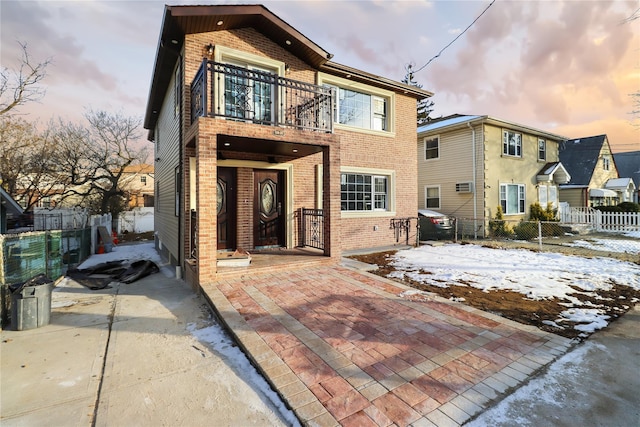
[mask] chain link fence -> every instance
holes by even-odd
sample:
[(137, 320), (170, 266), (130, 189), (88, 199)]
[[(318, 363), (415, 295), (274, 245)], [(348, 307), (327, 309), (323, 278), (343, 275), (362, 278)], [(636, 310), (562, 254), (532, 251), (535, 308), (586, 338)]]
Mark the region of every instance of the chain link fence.
[(609, 257), (633, 262), (640, 263), (640, 230), (629, 229), (619, 232), (603, 232), (582, 224), (565, 224), (557, 222), (505, 220), (478, 218), (456, 218), (454, 222), (454, 240), (460, 242), (472, 242), (494, 247), (517, 248), (522, 248), (592, 257), (597, 256)]

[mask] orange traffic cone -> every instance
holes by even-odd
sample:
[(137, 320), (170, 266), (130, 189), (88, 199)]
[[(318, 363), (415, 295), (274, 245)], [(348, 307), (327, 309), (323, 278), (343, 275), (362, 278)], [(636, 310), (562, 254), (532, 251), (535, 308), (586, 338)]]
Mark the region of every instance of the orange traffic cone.
[(97, 251), (97, 254), (103, 254), (105, 253), (105, 249), (103, 243), (100, 241)]
[(118, 244), (118, 240), (116, 231), (114, 231), (116, 230), (112, 231), (112, 241), (114, 245), (116, 245)]

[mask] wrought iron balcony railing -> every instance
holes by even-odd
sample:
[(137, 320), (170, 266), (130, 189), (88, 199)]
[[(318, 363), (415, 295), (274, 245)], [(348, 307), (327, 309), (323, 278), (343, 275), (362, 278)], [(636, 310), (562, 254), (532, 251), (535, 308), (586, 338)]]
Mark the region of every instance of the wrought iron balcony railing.
[(331, 88), (284, 78), (272, 73), (240, 67), (234, 65), (214, 62), (204, 59), (200, 68), (191, 85), (191, 124), (200, 116), (219, 117), (275, 126), (281, 126), (325, 132), (333, 132), (333, 110), (334, 96)]

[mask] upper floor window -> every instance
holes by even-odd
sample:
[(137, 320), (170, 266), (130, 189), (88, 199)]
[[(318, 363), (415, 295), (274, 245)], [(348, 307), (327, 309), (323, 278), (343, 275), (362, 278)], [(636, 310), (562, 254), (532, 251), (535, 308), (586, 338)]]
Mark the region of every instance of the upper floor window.
[(335, 88), (336, 98), (334, 114), (334, 122), (360, 128), (381, 131), (388, 131), (388, 102), (387, 98), (353, 90), (339, 87), (332, 85), (326, 85)]
[(521, 157), (522, 155), (522, 135), (511, 131), (503, 130), (503, 155)]
[(440, 186), (426, 186), (425, 189), (425, 208), (430, 209), (440, 209)]
[(354, 173), (342, 173), (341, 178), (341, 211), (379, 211), (388, 210), (388, 199), (389, 195), (388, 182), (388, 177), (384, 176)]
[(525, 186), (521, 184), (500, 184), (500, 202), (502, 209), (505, 214), (525, 214)]
[(542, 161), (546, 160), (546, 141), (543, 139), (538, 139), (538, 160), (542, 160)]
[(603, 168), (605, 171), (609, 171), (610, 169), (610, 159), (608, 155), (606, 155), (602, 157), (603, 163)]
[(146, 185), (147, 180), (146, 178), (148, 177), (144, 176), (141, 176), (140, 178), (140, 182), (145, 185)]
[(435, 159), (439, 159), (439, 136), (431, 138), (425, 138), (424, 142), (425, 148), (425, 160)]

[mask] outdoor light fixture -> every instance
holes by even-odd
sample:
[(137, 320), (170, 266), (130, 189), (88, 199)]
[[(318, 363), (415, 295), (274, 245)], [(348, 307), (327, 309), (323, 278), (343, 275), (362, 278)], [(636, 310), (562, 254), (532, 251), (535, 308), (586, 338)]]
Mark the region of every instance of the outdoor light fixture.
[(205, 48), (206, 51), (209, 56), (213, 55), (214, 51), (214, 45), (210, 43), (211, 44), (206, 45)]
[(292, 67), (288, 64), (285, 64), (285, 73), (289, 74), (288, 73), (290, 72), (291, 68)]

